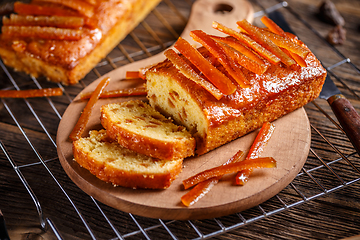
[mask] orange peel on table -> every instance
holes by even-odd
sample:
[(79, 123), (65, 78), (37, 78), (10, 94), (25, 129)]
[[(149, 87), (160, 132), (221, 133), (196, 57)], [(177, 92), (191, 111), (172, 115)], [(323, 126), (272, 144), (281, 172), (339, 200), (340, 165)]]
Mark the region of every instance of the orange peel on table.
[[(268, 143), (275, 129), (275, 125), (268, 122), (264, 123), (256, 137), (246, 157), (246, 159), (254, 159), (259, 158), (265, 147)], [(252, 171), (251, 169), (245, 169), (243, 170), (238, 172), (235, 178), (235, 181), (237, 185), (243, 185), (247, 182)]]
[[(221, 179), (222, 175), (217, 177), (211, 178), (209, 179), (199, 183), (187, 193), (182, 196), (181, 199), (182, 203), (186, 206), (190, 206), (196, 203), (212, 189), (212, 187), (216, 185), (220, 179)], [(227, 165), (227, 164), (240, 161), (240, 160), (243, 155), (243, 151), (238, 151), (235, 155), (222, 165)]]
[(187, 189), (199, 183), (209, 179), (231, 173), (238, 172), (245, 169), (268, 168), (272, 168), (276, 167), (276, 162), (274, 158), (270, 157), (263, 157), (265, 158), (248, 159), (240, 162), (230, 163), (226, 165), (219, 166), (211, 169), (206, 170), (195, 175), (183, 181), (184, 188)]
[(60, 88), (45, 88), (44, 89), (40, 89), (20, 90), (0, 90), (0, 98), (26, 98), (41, 97), (60, 96), (63, 94), (63, 90)]
[[(122, 89), (107, 91), (103, 91), (100, 96), (99, 98), (113, 98), (120, 97), (139, 96), (146, 96), (147, 94), (147, 92), (145, 86), (141, 87), (131, 88), (126, 89)], [(83, 100), (89, 99), (93, 93), (94, 92), (87, 92), (89, 93), (84, 93), (80, 94), (80, 99)]]
[(110, 81), (110, 80), (109, 76), (100, 81), (96, 88), (92, 94), (89, 100), (80, 116), (80, 117), (77, 122), (69, 136), (69, 138), (73, 141), (77, 140), (82, 137), (81, 136), (85, 129), (87, 123), (88, 123), (92, 110), (103, 91)]

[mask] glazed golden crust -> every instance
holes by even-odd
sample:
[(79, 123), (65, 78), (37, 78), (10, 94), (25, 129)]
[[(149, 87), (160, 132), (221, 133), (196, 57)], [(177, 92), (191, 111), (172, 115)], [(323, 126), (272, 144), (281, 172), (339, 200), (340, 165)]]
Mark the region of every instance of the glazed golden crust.
[[(22, 39), (8, 38), (0, 34), (0, 55), (5, 64), (13, 68), (18, 71), (23, 71), (36, 77), (43, 75), (53, 82), (60, 82), (66, 85), (75, 84), (82, 78), (122, 40), (161, 0), (134, 0), (118, 1), (112, 0), (110, 1), (99, 1), (94, 7), (94, 14), (90, 21), (97, 27), (93, 29), (84, 27), (81, 39), (76, 41), (60, 40), (28, 39)], [(14, 44), (21, 42), (22, 48), (13, 48)]]
[[(173, 117), (177, 123), (185, 125), (194, 135), (197, 141), (196, 153), (200, 155), (220, 146), (260, 127), (264, 122), (273, 121), (290, 112), (303, 106), (317, 97), (322, 89), (326, 74), (325, 70), (313, 54), (309, 53), (306, 59), (307, 67), (293, 69), (280, 64), (270, 66), (264, 74), (258, 75), (243, 69), (244, 73), (252, 86), (248, 88), (238, 88), (233, 94), (225, 96), (221, 100), (217, 100), (209, 93), (201, 87), (185, 77), (167, 60), (156, 65), (149, 69), (146, 74), (149, 101), (152, 106), (167, 116)], [(166, 98), (170, 98), (170, 93), (173, 89), (180, 92), (184, 100), (174, 104), (174, 111), (166, 102)], [(179, 110), (190, 101), (196, 106), (196, 114), (182, 116)], [(205, 48), (198, 49), (208, 59), (210, 55)], [(202, 115), (202, 121), (190, 120), (194, 115)], [(217, 68), (226, 73), (218, 63)], [(161, 80), (161, 87), (156, 87)], [(183, 111), (190, 111), (188, 106)]]
[[(89, 138), (82, 138), (73, 142), (73, 149), (74, 159), (83, 167), (89, 171), (98, 178), (106, 182), (109, 182), (117, 186), (136, 188), (161, 189), (168, 188), (178, 175), (182, 169), (182, 160), (177, 160), (166, 163), (166, 161), (147, 157), (131, 151), (122, 147), (118, 144), (106, 136), (105, 130), (92, 131)], [(138, 162), (133, 167), (127, 167), (134, 161)], [(99, 151), (108, 150), (104, 152)], [(149, 166), (147, 170), (146, 166)]]
[(101, 124), (107, 131), (107, 135), (111, 138), (115, 140), (121, 145), (136, 152), (159, 159), (168, 160), (182, 159), (194, 155), (195, 145), (195, 139), (182, 127), (177, 126), (167, 119), (162, 115), (154, 110), (151, 106), (139, 100), (114, 104), (110, 104), (102, 106), (101, 111)]

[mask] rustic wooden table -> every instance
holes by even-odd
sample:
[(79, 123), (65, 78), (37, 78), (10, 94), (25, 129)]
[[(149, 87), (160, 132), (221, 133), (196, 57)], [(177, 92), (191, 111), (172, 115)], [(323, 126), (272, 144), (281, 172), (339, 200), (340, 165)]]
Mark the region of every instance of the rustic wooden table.
[[(215, 219), (188, 221), (167, 221), (140, 217), (113, 209), (97, 201), (80, 190), (67, 176), (59, 162), (55, 143), (57, 128), (63, 113), (74, 97), (91, 82), (115, 68), (157, 54), (172, 44), (181, 33), (187, 22), (193, 1), (164, 0), (157, 8), (90, 73), (77, 85), (65, 87), (65, 94), (59, 97), (36, 99), (0, 99), (0, 208), (4, 216), (10, 237), (14, 239), (100, 239), (195, 239), (212, 237), (216, 239), (340, 239), (360, 234), (360, 207), (359, 202), (360, 158), (346, 136), (338, 126), (337, 121), (325, 100), (317, 99), (305, 106), (311, 125), (312, 137), (310, 152), (304, 167), (292, 183), (274, 197), (258, 206), (240, 213)], [(321, 21), (315, 15), (322, 0), (287, 0), (288, 7), (284, 7), (284, 2), (262, 0), (250, 1), (254, 9), (254, 23), (259, 24), (259, 18), (265, 13), (278, 8), (289, 21), (293, 29), (330, 71), (337, 86), (360, 113), (360, 70), (360, 2), (349, 0), (332, 0), (344, 18), (347, 38), (343, 45), (332, 47), (323, 39), (333, 26)], [(7, 68), (0, 62), (0, 89), (20, 89), (59, 86), (42, 78), (35, 79)], [(231, 1), (225, 1), (217, 10), (230, 11)]]

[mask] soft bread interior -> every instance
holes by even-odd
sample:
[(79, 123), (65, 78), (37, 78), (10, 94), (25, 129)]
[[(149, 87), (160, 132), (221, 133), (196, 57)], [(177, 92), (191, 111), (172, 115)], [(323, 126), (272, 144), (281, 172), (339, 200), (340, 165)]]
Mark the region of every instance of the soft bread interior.
[(190, 133), (196, 138), (205, 138), (208, 123), (200, 106), (182, 86), (169, 75), (163, 75), (150, 72), (147, 75), (147, 89), (149, 102), (151, 106), (166, 116), (170, 117), (178, 124), (185, 126)]
[(138, 134), (142, 136), (160, 140), (165, 141), (173, 141), (174, 139), (191, 138), (191, 136), (184, 128), (173, 124), (171, 120), (166, 118), (158, 112), (151, 107), (144, 103), (132, 102), (128, 102), (123, 105), (115, 104), (109, 104), (102, 107), (113, 114), (107, 114), (109, 121), (115, 122), (121, 127), (131, 132)]

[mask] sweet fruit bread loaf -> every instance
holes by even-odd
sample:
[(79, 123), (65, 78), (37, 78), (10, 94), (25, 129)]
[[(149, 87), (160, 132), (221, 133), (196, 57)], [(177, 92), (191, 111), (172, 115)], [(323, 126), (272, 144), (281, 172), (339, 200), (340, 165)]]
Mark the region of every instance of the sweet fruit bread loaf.
[(228, 142), (244, 135), (262, 126), (263, 122), (270, 122), (305, 105), (319, 95), (326, 76), (326, 72), (322, 65), (304, 44), (294, 36), (284, 32), (276, 26), (266, 17), (264, 21), (270, 28), (260, 28), (253, 26), (245, 21), (238, 21), (241, 31), (231, 30), (218, 23), (214, 23), (213, 27), (225, 33), (229, 37), (218, 37), (209, 35), (201, 31), (192, 31), (190, 35), (198, 42), (204, 45), (197, 49), (193, 48), (191, 44), (181, 38), (174, 44), (179, 53), (168, 49), (164, 54), (169, 58), (149, 68), (146, 73), (148, 98), (151, 105), (166, 116), (174, 119), (176, 123), (185, 126), (196, 139), (196, 154), (203, 154)]
[(108, 104), (101, 107), (101, 122), (103, 126), (107, 131), (108, 136), (117, 141), (121, 145), (136, 152), (159, 159), (168, 160), (182, 159), (194, 155), (195, 145), (195, 139), (187, 131), (185, 127), (175, 125), (170, 119), (166, 118), (145, 102), (138, 100), (125, 102)]
[(115, 141), (108, 137), (105, 130), (96, 131), (94, 129), (87, 138), (81, 138), (73, 142), (73, 147), (74, 159), (83, 167), (87, 169), (93, 174), (102, 180), (119, 186), (135, 188), (161, 189), (168, 188), (172, 182), (182, 170), (182, 159), (173, 160), (173, 161), (162, 160), (146, 156), (135, 152), (121, 146)]
[(30, 4), (19, 2), (14, 3), (14, 10), (16, 14), (3, 18), (3, 25), (0, 37), (0, 56), (5, 64), (19, 71), (23, 71), (36, 77), (43, 75), (53, 82), (60, 82), (66, 85), (75, 84), (81, 79), (102, 59), (158, 4), (161, 0), (110, 0), (106, 1), (94, 0), (32, 0)]

